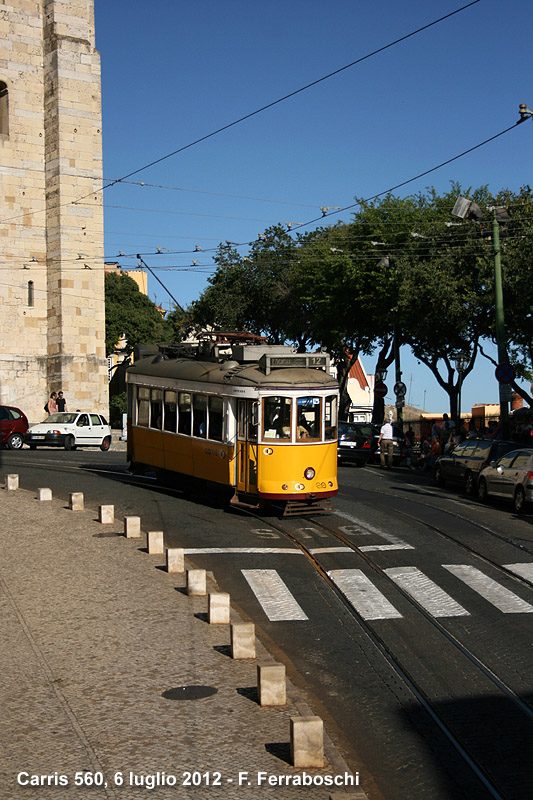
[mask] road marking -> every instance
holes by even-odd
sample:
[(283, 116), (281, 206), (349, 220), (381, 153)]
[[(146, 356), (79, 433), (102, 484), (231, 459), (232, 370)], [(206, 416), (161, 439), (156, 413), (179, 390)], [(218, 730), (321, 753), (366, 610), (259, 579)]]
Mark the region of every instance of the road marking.
[(533, 606), (523, 600), (515, 594), (474, 567), (467, 565), (441, 565), (489, 602), (504, 613), (533, 613)]
[(533, 563), (516, 563), (512, 564), (502, 565), (507, 569), (528, 581), (533, 583)]
[(329, 570), (328, 575), (363, 619), (369, 620), (401, 618), (402, 616), (364, 574), (361, 570), (352, 569)]
[(353, 553), (355, 552), (352, 547), (342, 546), (337, 547), (321, 548), (313, 548), (309, 549), (309, 553), (313, 555), (320, 554), (329, 553), (348, 552)]
[(272, 548), (248, 547), (238, 548), (240, 547), (218, 548), (184, 548), (184, 555), (197, 554), (294, 554), (303, 555), (302, 551), (296, 548)]
[(407, 550), (416, 549), (411, 545), (406, 543), (398, 537), (379, 528), (363, 522), (349, 514), (336, 511), (336, 515), (346, 519), (355, 524), (361, 530), (349, 530), (350, 525), (342, 527), (348, 534), (357, 535), (364, 535), (375, 534), (390, 543), (386, 545), (380, 544), (365, 545), (358, 548), (362, 551), (367, 552), (387, 550)]
[(357, 548), (363, 552), (386, 551), (395, 550), (399, 550), (414, 549), (414, 547), (410, 545), (404, 543), (399, 540), (398, 539), (397, 543), (385, 545), (374, 545), (362, 546)]
[(281, 534), (276, 533), (270, 529), (252, 529), (251, 532), (262, 538), (272, 538), (279, 539)]
[(448, 617), (469, 615), (468, 611), (464, 608), (416, 567), (399, 567), (384, 570), (387, 575), (404, 590), (409, 594), (434, 617)]
[(270, 621), (308, 620), (308, 618), (279, 575), (275, 570), (262, 569), (257, 570), (242, 570), (242, 573)]

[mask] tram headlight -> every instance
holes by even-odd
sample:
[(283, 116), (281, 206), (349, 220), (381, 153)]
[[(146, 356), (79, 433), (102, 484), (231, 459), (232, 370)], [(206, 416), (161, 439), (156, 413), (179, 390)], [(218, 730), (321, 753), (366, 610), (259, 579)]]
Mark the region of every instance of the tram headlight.
[(315, 470), (311, 467), (309, 467), (304, 470), (304, 475), (305, 479), (310, 480), (315, 477)]
[(298, 484), (295, 484), (295, 489), (299, 491), (303, 490), (305, 489), (305, 485), (300, 483), (296, 483)]

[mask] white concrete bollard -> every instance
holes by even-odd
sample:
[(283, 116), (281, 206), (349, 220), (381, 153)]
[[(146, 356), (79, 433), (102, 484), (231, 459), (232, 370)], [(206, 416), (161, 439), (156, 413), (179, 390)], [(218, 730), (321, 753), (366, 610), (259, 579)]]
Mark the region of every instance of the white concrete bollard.
[(315, 716), (290, 718), (290, 744), (291, 760), (294, 767), (299, 768), (324, 768), (323, 722), (322, 718)]
[(100, 505), (98, 508), (98, 521), (103, 524), (112, 524), (114, 521), (114, 505)]
[(49, 488), (37, 488), (37, 499), (42, 502), (45, 501), (52, 501), (52, 490)]
[(190, 596), (204, 596), (207, 594), (206, 581), (206, 569), (192, 569), (187, 571), (186, 576), (186, 584), (187, 594)]
[(210, 593), (208, 599), (208, 620), (209, 624), (230, 624), (230, 597), (229, 593)]
[(166, 556), (167, 572), (172, 573), (182, 573), (185, 571), (184, 562), (184, 550), (181, 548), (168, 548), (166, 551)]
[(149, 554), (164, 554), (164, 538), (163, 531), (149, 531), (147, 534), (147, 546)]
[(139, 516), (125, 516), (124, 519), (124, 536), (127, 538), (139, 538), (141, 534), (141, 521)]
[(83, 493), (79, 492), (69, 494), (69, 506), (70, 510), (75, 511), (84, 511), (84, 497)]
[(286, 704), (286, 681), (285, 666), (282, 664), (263, 664), (257, 666), (257, 683), (259, 704), (262, 706), (282, 706)]
[(6, 490), (11, 491), (18, 490), (19, 486), (19, 474), (7, 474), (5, 477), (5, 486)]
[(231, 626), (231, 655), (233, 659), (248, 659), (255, 658), (256, 654), (255, 645), (255, 627), (253, 623), (233, 623)]

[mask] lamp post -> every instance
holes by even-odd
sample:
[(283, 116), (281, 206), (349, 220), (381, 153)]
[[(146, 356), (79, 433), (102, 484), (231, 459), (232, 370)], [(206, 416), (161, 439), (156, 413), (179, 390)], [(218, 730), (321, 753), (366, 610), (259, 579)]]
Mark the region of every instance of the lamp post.
[[(401, 384), (401, 376), (399, 338), (397, 326), (397, 309), (393, 309), (392, 312), (394, 316), (393, 331), (393, 344), (395, 367), (395, 373), (396, 387)], [(396, 403), (397, 426), (401, 433), (403, 431), (403, 395), (400, 399), (397, 394)], [(391, 267), (391, 259), (387, 256), (383, 256), (378, 263), (378, 266), (383, 267), (387, 269)]]
[[(491, 209), (493, 213), (492, 220), (492, 233), (494, 264), (494, 292), (496, 337), (498, 353), (498, 359), (500, 366), (507, 363), (507, 353), (504, 320), (503, 290), (502, 285), (500, 235), (499, 223), (511, 220), (505, 208), (495, 207)], [(459, 196), (451, 213), (463, 219), (472, 219), (479, 222), (483, 215), (479, 206), (474, 202)], [(509, 439), (510, 433), (508, 405), (508, 401), (502, 398), (502, 392), (500, 388), (500, 429), (502, 438)]]
[(469, 358), (468, 353), (460, 353), (455, 361), (456, 369), (458, 373), (459, 377), (458, 386), (458, 395), (457, 410), (458, 420), (457, 422), (459, 430), (461, 426), (461, 396), (463, 377)]

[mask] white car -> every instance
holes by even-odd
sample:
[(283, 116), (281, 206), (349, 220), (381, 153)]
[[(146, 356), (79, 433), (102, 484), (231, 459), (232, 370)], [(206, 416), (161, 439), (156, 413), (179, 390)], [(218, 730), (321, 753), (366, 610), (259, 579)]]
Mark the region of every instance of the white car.
[(79, 412), (59, 412), (48, 416), (46, 420), (36, 425), (31, 426), (24, 436), (25, 443), (32, 449), (41, 446), (63, 447), (67, 450), (73, 450), (78, 447), (91, 446), (99, 446), (101, 450), (105, 451), (109, 450), (112, 439), (111, 429), (106, 419), (99, 413)]

